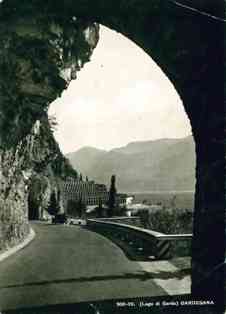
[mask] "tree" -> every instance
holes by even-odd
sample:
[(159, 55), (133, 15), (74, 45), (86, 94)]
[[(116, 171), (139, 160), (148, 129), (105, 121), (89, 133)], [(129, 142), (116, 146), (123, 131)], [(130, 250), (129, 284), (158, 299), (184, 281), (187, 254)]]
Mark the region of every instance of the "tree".
[(98, 207), (96, 209), (98, 219), (99, 218), (103, 216), (103, 207), (102, 200), (103, 199), (99, 198), (98, 203)]
[(75, 200), (68, 200), (67, 205), (66, 213), (71, 216), (74, 216), (76, 213), (76, 208), (77, 204)]
[(111, 180), (111, 184), (109, 192), (109, 199), (108, 203), (109, 211), (108, 210), (109, 217), (112, 217), (114, 215), (116, 202), (116, 195), (117, 191), (115, 185), (116, 180), (116, 176), (114, 175), (112, 175)]
[(48, 208), (48, 212), (53, 215), (56, 215), (59, 211), (60, 207), (59, 209), (59, 203), (57, 202), (56, 193), (54, 192), (52, 192), (50, 198), (50, 202)]
[(85, 215), (86, 211), (86, 206), (85, 202), (83, 202), (82, 198), (80, 198), (77, 204), (77, 209), (78, 217), (81, 218)]

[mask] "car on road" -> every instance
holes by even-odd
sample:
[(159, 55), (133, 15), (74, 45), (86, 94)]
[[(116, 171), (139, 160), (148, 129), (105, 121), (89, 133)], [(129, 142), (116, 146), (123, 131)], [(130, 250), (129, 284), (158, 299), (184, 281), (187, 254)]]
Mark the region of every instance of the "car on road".
[(53, 215), (52, 222), (53, 224), (57, 224), (58, 223), (63, 224), (67, 223), (67, 217), (65, 213), (61, 214), (58, 214), (54, 216)]
[(86, 221), (85, 219), (77, 218), (68, 218), (68, 224), (71, 225), (82, 225), (82, 226), (86, 225)]

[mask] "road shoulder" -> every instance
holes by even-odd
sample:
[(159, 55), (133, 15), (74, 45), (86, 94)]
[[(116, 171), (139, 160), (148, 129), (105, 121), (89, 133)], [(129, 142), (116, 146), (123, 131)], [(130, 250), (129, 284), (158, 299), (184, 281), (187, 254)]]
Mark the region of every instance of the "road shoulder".
[(24, 248), (34, 239), (36, 234), (35, 234), (34, 230), (30, 227), (30, 231), (27, 237), (20, 243), (13, 247), (8, 249), (0, 254), (0, 262), (1, 262), (6, 259), (12, 255), (16, 253), (20, 250)]

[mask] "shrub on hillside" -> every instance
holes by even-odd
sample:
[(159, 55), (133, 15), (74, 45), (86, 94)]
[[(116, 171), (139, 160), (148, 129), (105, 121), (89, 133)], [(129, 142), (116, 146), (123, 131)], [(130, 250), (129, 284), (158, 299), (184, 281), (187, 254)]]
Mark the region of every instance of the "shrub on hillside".
[(193, 215), (192, 211), (187, 209), (162, 209), (157, 211), (149, 212), (146, 210), (140, 211), (138, 214), (140, 217), (142, 225), (146, 228), (163, 233), (169, 234), (186, 233), (192, 233)]

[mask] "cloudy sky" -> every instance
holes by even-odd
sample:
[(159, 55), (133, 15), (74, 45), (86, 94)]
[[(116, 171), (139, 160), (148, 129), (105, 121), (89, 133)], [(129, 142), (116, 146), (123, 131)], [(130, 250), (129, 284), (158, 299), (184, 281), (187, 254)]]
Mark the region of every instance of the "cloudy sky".
[(132, 42), (120, 34), (105, 27), (101, 27), (100, 40), (91, 58), (91, 62), (87, 63), (79, 73), (77, 80), (71, 82), (67, 91), (50, 106), (49, 114), (56, 116), (58, 124), (55, 136), (63, 152), (65, 153), (74, 151), (84, 146), (92, 146), (103, 149), (109, 149), (125, 145), (131, 141), (150, 140), (162, 138), (179, 138), (191, 134), (190, 124), (179, 97), (172, 85), (161, 70), (146, 53)]

